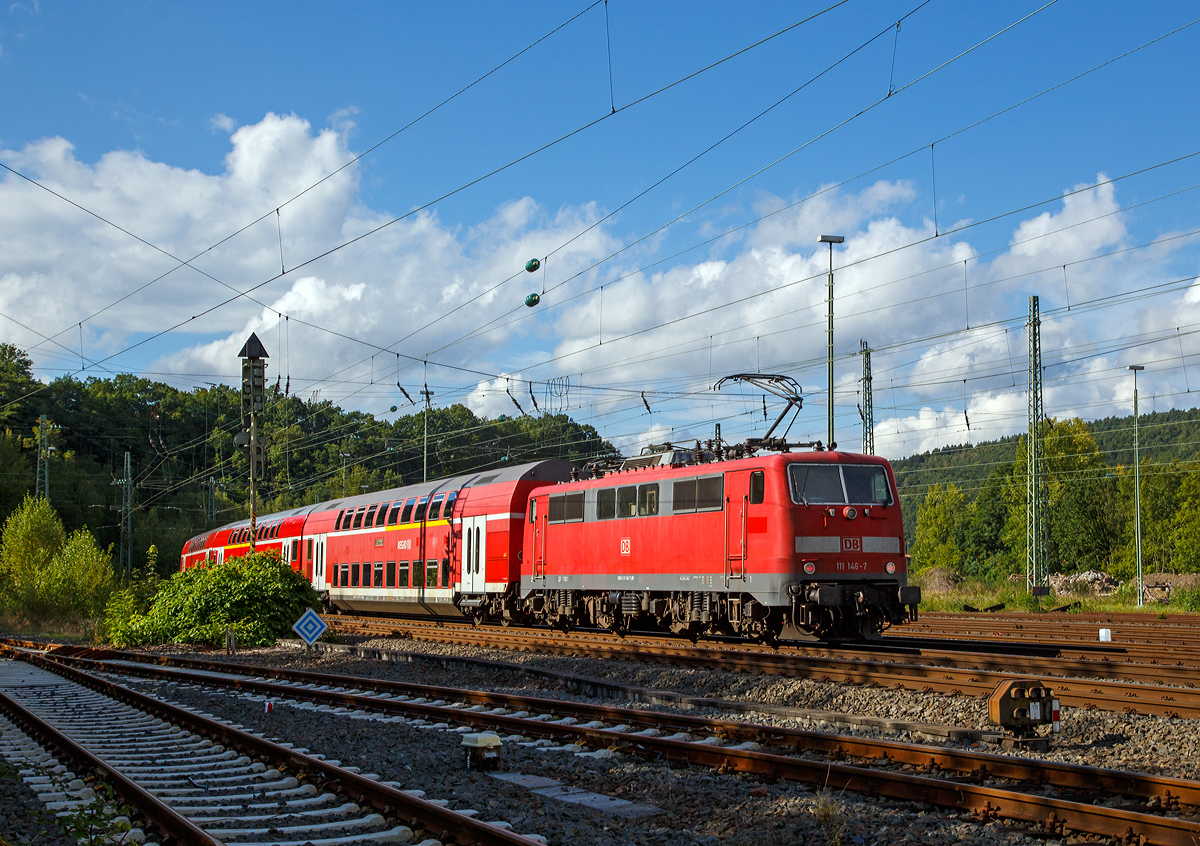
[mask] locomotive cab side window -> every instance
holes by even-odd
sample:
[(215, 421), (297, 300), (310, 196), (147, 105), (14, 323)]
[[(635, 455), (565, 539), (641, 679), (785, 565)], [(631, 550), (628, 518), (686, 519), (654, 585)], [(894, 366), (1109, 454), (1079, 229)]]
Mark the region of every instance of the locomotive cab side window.
[(765, 495), (765, 475), (763, 471), (752, 471), (750, 478), (749, 500), (750, 504), (759, 504), (763, 503)]
[(531, 525), (536, 523), (537, 517), (537, 499), (530, 499), (529, 521)]

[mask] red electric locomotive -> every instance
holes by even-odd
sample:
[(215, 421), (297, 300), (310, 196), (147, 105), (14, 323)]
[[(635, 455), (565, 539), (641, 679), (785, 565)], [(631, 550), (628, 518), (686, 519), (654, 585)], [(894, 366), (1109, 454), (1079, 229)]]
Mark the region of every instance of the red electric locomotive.
[(620, 630), (644, 624), (696, 635), (706, 633), (777, 639), (788, 626), (824, 637), (872, 635), (889, 625), (916, 619), (920, 588), (908, 585), (902, 521), (890, 465), (879, 457), (828, 451), (774, 454), (713, 463), (697, 462), (713, 456), (689, 450), (673, 450), (626, 461), (618, 472), (595, 479), (534, 490), (526, 516), (520, 586), (521, 608), (530, 619), (560, 625), (591, 625)]

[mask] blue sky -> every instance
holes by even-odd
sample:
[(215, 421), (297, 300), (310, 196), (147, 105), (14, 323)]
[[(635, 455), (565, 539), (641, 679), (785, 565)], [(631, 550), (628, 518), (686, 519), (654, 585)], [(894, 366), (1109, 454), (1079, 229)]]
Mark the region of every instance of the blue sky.
[[(238, 347), (257, 330), (294, 391), (385, 415), (426, 378), (440, 403), (465, 402), (484, 415), (516, 412), (506, 392), (568, 410), (631, 450), (649, 441), (708, 437), (715, 421), (734, 439), (762, 430), (760, 395), (710, 391), (719, 375), (754, 370), (786, 373), (801, 382), (807, 400), (792, 437), (825, 437), (823, 233), (847, 236), (835, 254), (838, 441), (861, 445), (859, 338), (874, 347), (876, 449), (889, 457), (1023, 430), (1027, 296), (1041, 297), (1047, 411), (1093, 418), (1130, 412), (1129, 362), (1147, 364), (1139, 384), (1148, 408), (1191, 407), (1200, 379), (1198, 256), (1200, 156), (1163, 164), (1196, 152), (1199, 23), (1144, 47), (1200, 16), (1193, 3), (914, 3), (638, 4), (601, 4), (300, 4), (12, 3), (0, 18), (0, 162), (143, 239), (143, 243), (5, 170), (0, 181), (0, 338), (31, 350), (42, 378), (133, 371), (185, 388), (234, 377)], [(287, 201), (545, 35), (539, 44), (297, 200)], [(442, 201), (433, 200), (600, 118), (597, 124)], [(813, 19), (634, 106), (629, 104), (809, 17)], [(178, 264), (163, 254), (199, 259), (128, 297)], [(343, 249), (341, 244), (416, 209), (420, 210)], [(658, 185), (654, 184), (750, 120), (749, 124)], [(547, 259), (544, 272), (519, 272), (533, 256)], [(523, 307), (525, 294), (546, 291), (538, 308)]]

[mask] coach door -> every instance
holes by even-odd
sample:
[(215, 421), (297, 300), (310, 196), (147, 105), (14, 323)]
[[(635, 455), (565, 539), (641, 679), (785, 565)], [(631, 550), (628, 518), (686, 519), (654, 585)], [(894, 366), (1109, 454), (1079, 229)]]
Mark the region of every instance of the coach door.
[(725, 586), (729, 586), (731, 580), (744, 579), (746, 570), (747, 548), (747, 527), (749, 504), (750, 471), (738, 471), (725, 474), (725, 502), (724, 506), (725, 532)]
[(487, 536), (486, 523), (487, 519), (486, 515), (461, 518), (462, 538), (460, 546), (462, 555), (461, 564), (461, 593), (466, 594), (483, 594), (485, 590), (486, 540)]

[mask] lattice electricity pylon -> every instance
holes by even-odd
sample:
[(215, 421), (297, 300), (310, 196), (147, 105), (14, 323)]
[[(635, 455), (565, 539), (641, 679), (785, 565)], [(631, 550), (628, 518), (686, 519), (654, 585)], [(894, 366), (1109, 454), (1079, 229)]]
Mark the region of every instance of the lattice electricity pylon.
[(37, 466), (35, 485), (35, 498), (45, 498), (48, 502), (50, 497), (49, 486), (49, 430), (46, 415), (41, 415), (39, 419)]
[(1047, 531), (1047, 500), (1045, 470), (1044, 416), (1040, 337), (1040, 316), (1038, 295), (1030, 296), (1028, 330), (1029, 344), (1028, 399), (1028, 431), (1026, 447), (1026, 576), (1027, 588), (1033, 595), (1044, 595), (1048, 590)]
[(862, 390), (863, 402), (862, 416), (863, 420), (863, 453), (869, 455), (875, 455), (874, 441), (873, 396), (871, 362), (871, 350), (865, 340), (860, 340), (863, 363)]

